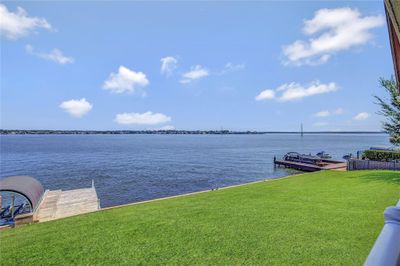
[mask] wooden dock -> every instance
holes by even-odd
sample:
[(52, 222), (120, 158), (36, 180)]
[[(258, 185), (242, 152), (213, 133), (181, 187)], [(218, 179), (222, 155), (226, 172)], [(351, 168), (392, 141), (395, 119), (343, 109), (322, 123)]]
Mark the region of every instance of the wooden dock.
[(39, 222), (54, 220), (67, 217), (96, 211), (100, 209), (99, 202), (95, 188), (91, 187), (92, 188), (87, 188), (64, 191), (60, 190), (55, 190), (51, 191), (47, 190), (44, 195), (41, 203), (35, 213), (35, 220)]
[(278, 166), (282, 166), (299, 170), (304, 171), (310, 172), (324, 170), (344, 170), (347, 168), (347, 164), (348, 163), (339, 161), (323, 159), (321, 164), (320, 165), (304, 163), (291, 161), (283, 160), (278, 160), (274, 159), (274, 164)]

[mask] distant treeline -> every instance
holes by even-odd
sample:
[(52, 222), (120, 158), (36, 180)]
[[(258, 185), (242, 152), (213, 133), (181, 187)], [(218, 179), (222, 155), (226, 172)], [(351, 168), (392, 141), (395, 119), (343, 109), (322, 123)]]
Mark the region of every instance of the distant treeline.
[[(0, 130), (0, 135), (25, 135), (29, 134), (40, 135), (49, 134), (62, 135), (66, 134), (71, 135), (104, 134), (171, 134), (182, 135), (186, 134), (197, 135), (226, 135), (230, 134), (234, 135), (245, 134), (300, 134), (300, 132), (292, 131), (241, 131), (219, 130), (108, 130), (104, 131), (90, 130)], [(369, 131), (346, 131), (342, 132), (334, 131), (312, 131), (308, 132), (304, 132), (303, 134), (378, 134), (384, 134), (384, 132), (376, 131), (375, 132)]]

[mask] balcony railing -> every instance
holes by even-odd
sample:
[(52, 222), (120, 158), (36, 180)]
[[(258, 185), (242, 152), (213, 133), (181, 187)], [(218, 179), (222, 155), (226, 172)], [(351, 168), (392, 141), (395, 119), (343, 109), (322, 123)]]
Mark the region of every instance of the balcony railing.
[(400, 199), (396, 206), (392, 206), (387, 208), (384, 213), (385, 224), (372, 249), (364, 265), (367, 266), (393, 266), (400, 265)]

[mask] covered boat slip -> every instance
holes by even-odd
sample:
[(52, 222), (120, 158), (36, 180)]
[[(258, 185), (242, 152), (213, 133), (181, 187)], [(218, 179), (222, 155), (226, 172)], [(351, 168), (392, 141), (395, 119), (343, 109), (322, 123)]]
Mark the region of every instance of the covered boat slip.
[[(0, 194), (2, 194), (1, 216), (1, 224), (7, 226), (19, 225), (27, 223), (48, 221), (90, 212), (96, 211), (100, 208), (96, 190), (93, 184), (90, 188), (85, 188), (65, 191), (61, 190), (45, 190), (38, 180), (28, 176), (13, 176), (0, 180)], [(16, 205), (14, 200), (16, 195), (24, 199), (20, 205)], [(30, 206), (22, 210), (20, 206)], [(7, 196), (12, 198), (12, 200), (6, 199)], [(17, 212), (14, 210), (21, 210)]]
[(9, 177), (4, 179), (0, 181), (0, 191), (6, 192), (17, 193), (22, 196), (28, 201), (31, 211), (33, 211), (37, 208), (40, 203), (44, 193), (45, 192), (43, 187), (39, 181), (31, 177), (27, 176), (15, 176), (13, 177)]

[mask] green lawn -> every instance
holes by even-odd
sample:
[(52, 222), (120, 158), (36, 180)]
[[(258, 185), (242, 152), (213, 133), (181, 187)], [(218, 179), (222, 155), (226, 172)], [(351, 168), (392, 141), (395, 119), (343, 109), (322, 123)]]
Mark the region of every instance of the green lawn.
[(362, 265), (383, 225), (383, 212), (385, 208), (396, 203), (400, 196), (400, 173), (391, 171), (360, 171), (358, 172), (323, 172), (308, 174), (194, 195), (126, 207), (79, 216), (51, 222), (25, 226), (0, 233), (0, 265), (77, 265), (144, 264), (157, 265), (168, 264), (191, 265), (200, 264), (215, 265), (261, 264), (276, 265)]

